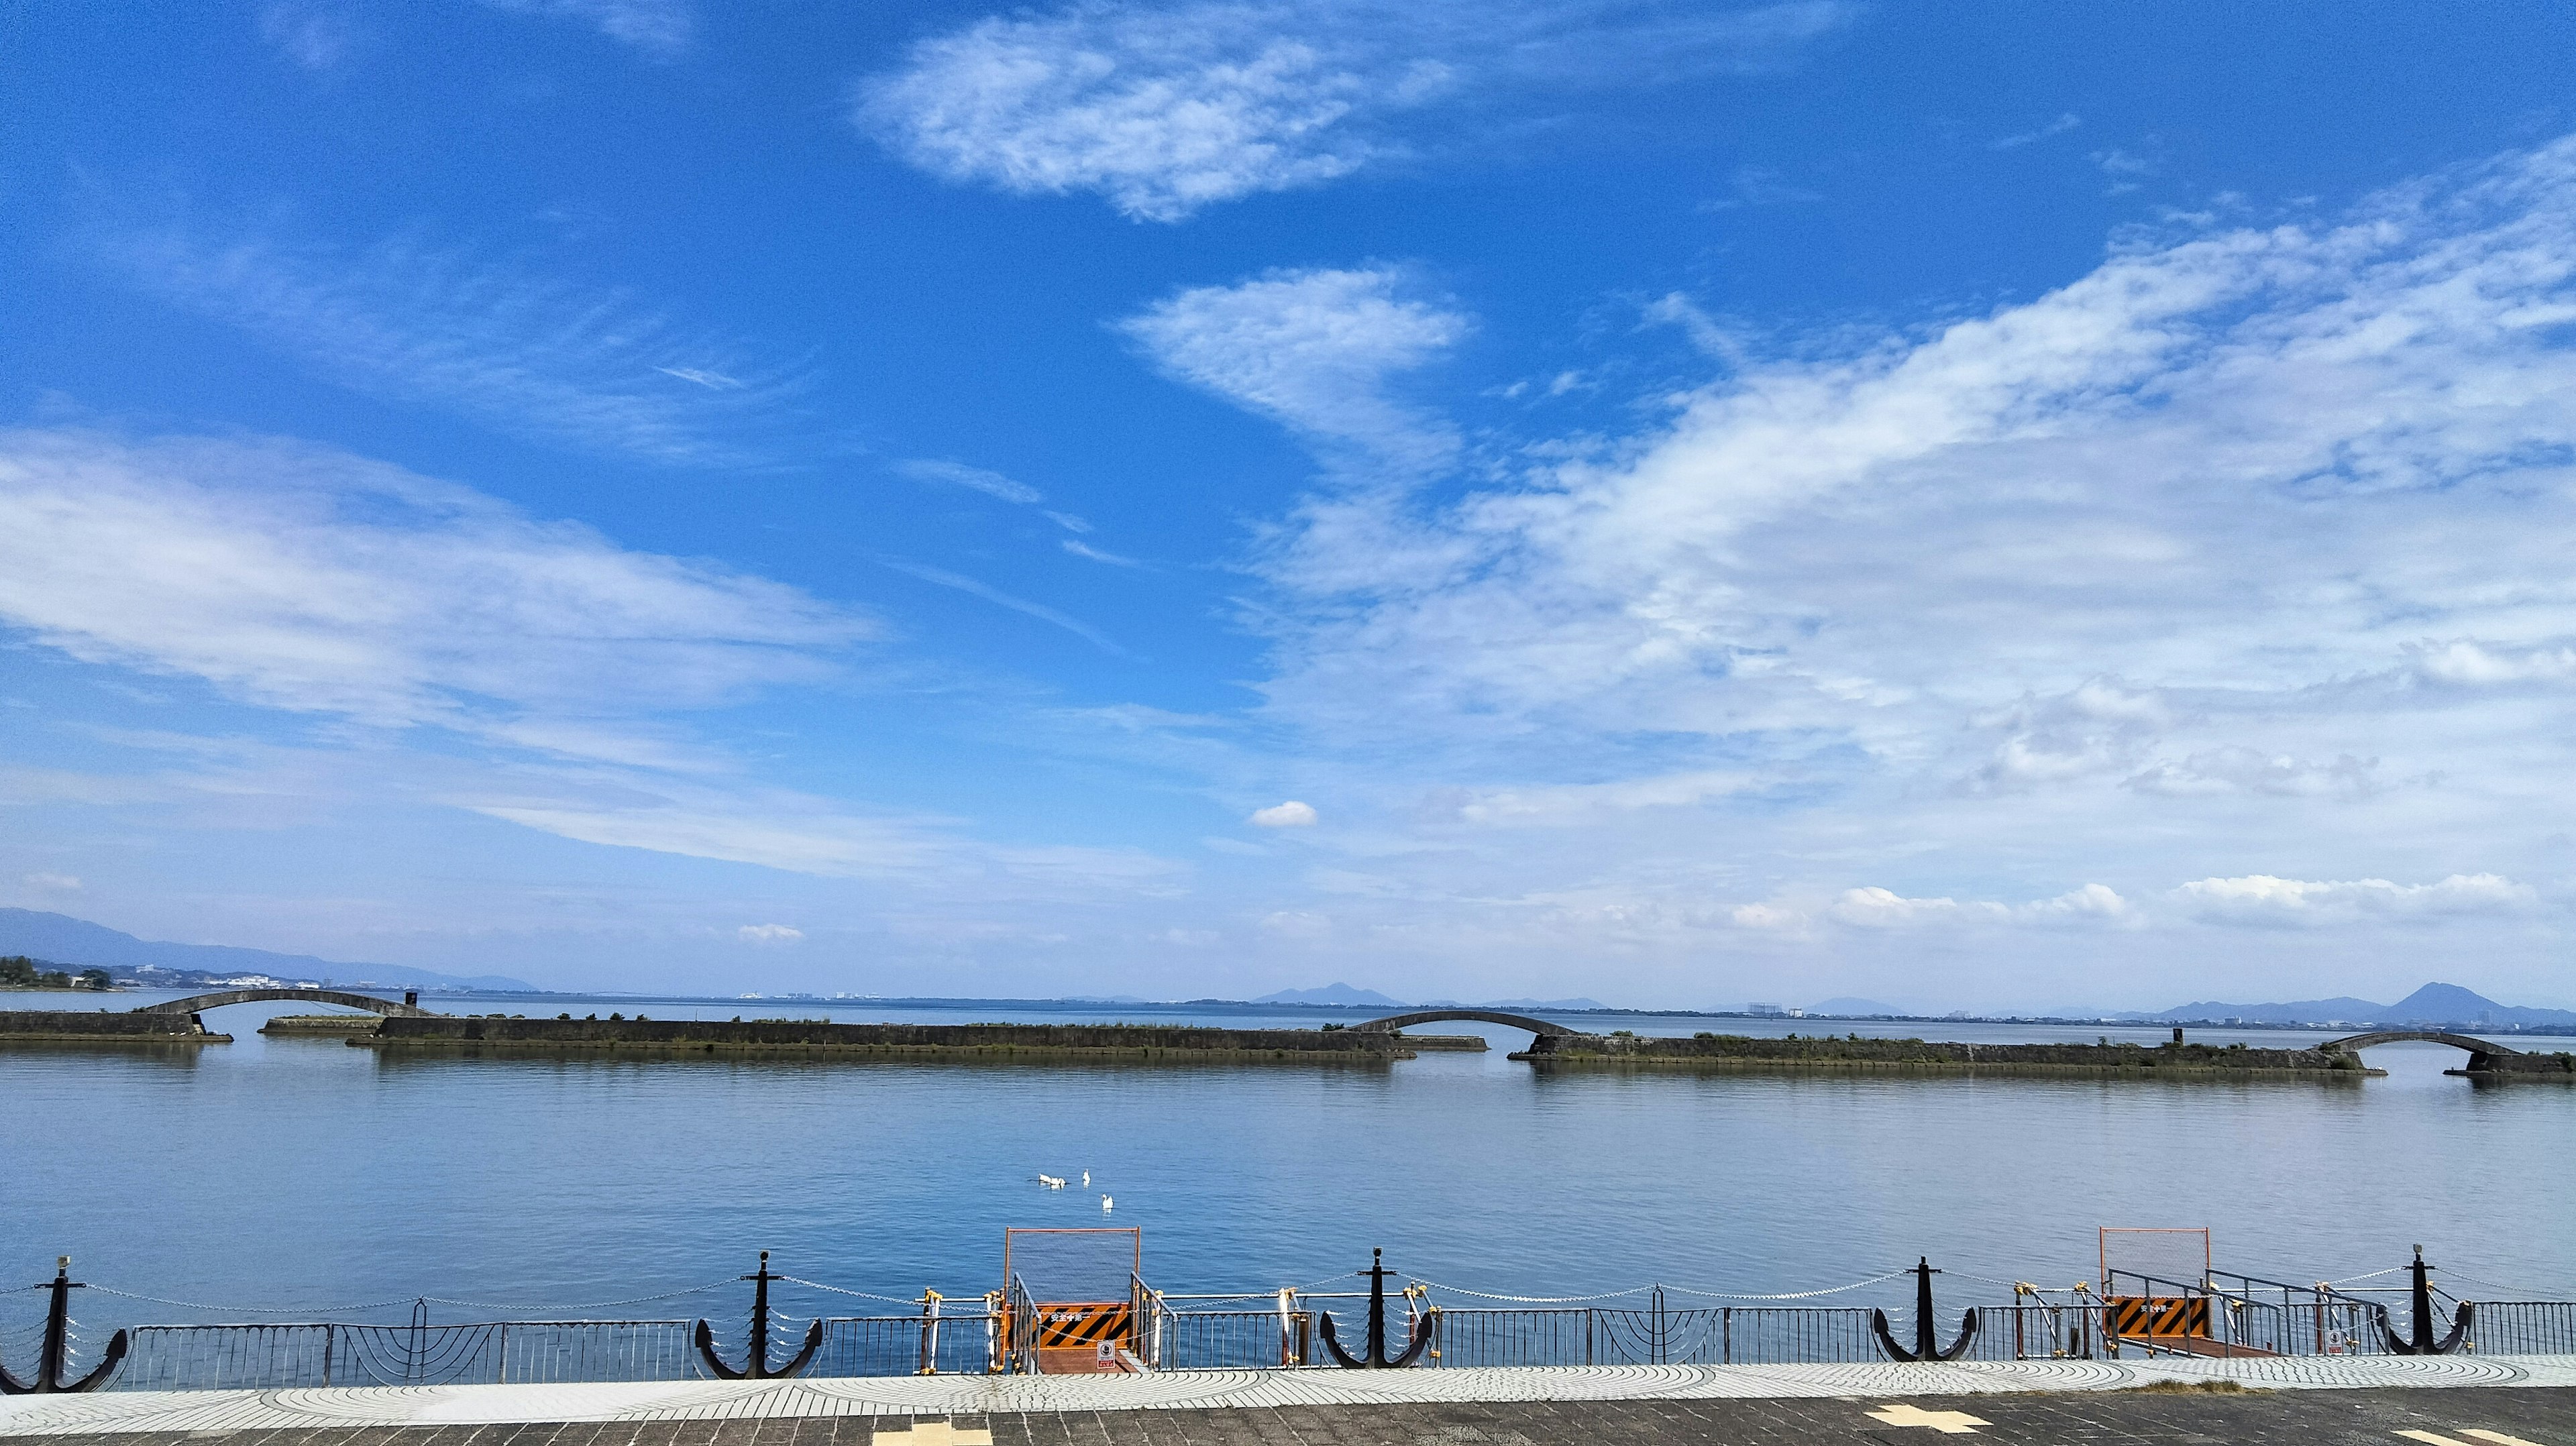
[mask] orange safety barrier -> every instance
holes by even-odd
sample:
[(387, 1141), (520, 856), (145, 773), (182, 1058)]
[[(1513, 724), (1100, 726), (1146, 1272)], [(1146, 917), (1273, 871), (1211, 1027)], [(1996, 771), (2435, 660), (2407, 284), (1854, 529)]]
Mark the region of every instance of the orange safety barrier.
[(2175, 1297), (2113, 1296), (2107, 1302), (2112, 1332), (2117, 1336), (2150, 1338), (2180, 1337), (2209, 1338), (2213, 1332), (2209, 1297)]

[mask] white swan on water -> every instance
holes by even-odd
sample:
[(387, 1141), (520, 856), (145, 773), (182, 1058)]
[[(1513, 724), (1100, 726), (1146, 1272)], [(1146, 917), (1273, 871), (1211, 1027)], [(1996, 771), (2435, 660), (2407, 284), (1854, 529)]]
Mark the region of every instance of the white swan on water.
[(1104, 1193), (1101, 1197), (1101, 1207), (1104, 1213), (1109, 1213), (1113, 1207), (1113, 1200), (1110, 1195)]

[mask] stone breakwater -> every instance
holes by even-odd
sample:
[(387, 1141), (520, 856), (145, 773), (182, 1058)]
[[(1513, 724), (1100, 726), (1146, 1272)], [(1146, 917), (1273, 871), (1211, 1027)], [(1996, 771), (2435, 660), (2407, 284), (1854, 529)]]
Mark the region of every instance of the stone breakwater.
[[(2519, 1053), (2511, 1055), (2487, 1055), (2485, 1069), (2474, 1072), (2473, 1077), (2494, 1076), (2509, 1076), (2515, 1079), (2546, 1079), (2576, 1083), (2576, 1053), (2561, 1051), (2552, 1053)], [(2455, 1070), (2448, 1073), (2473, 1074), (2469, 1071)]]
[(395, 1051), (444, 1048), (494, 1052), (677, 1055), (777, 1054), (822, 1057), (1048, 1061), (1375, 1064), (1414, 1057), (1411, 1042), (1399, 1036), (1351, 1030), (1244, 1030), (1191, 1026), (1036, 1024), (915, 1025), (764, 1019), (735, 1021), (470, 1017), (386, 1018), (375, 1032), (349, 1039), (352, 1045)]
[(230, 1035), (210, 1033), (191, 1015), (150, 1015), (119, 1011), (0, 1011), (0, 1041), (27, 1042), (194, 1044), (231, 1042)]
[(1569, 1065), (1612, 1065), (1725, 1071), (1804, 1070), (1910, 1073), (2073, 1075), (2124, 1078), (2173, 1078), (2358, 1080), (2371, 1073), (2356, 1054), (2312, 1049), (2265, 1049), (2194, 1044), (1988, 1044), (1863, 1037), (1754, 1037), (1703, 1033), (1687, 1038), (1603, 1035), (1565, 1036), (1552, 1052), (1534, 1058)]

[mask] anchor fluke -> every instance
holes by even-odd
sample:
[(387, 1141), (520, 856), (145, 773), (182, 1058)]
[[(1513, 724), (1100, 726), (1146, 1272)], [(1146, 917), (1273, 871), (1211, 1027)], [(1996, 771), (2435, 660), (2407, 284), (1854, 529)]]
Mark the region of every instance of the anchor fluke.
[(1341, 1346), (1329, 1311), (1318, 1314), (1318, 1332), (1327, 1351), (1338, 1364), (1346, 1368), (1381, 1369), (1408, 1367), (1428, 1346), (1437, 1325), (1436, 1313), (1425, 1313), (1416, 1326), (1411, 1341), (1399, 1355), (1391, 1358), (1386, 1355), (1384, 1279), (1389, 1272), (1382, 1265), (1383, 1249), (1373, 1250), (1373, 1266), (1366, 1272), (1372, 1280), (1364, 1352), (1356, 1358)]
[(130, 1346), (130, 1334), (121, 1328), (112, 1335), (99, 1363), (88, 1373), (71, 1382), (63, 1379), (69, 1355), (69, 1291), (84, 1286), (68, 1279), (69, 1257), (58, 1257), (58, 1273), (50, 1285), (50, 1302), (36, 1374), (23, 1381), (0, 1364), (0, 1394), (82, 1393), (96, 1390), (123, 1360)]
[(2411, 1335), (2402, 1337), (2395, 1331), (2385, 1305), (2374, 1305), (2377, 1321), (2393, 1353), (2405, 1355), (2436, 1355), (2452, 1353), (2459, 1347), (2472, 1323), (2473, 1305), (2465, 1300), (2458, 1303), (2451, 1330), (2437, 1342), (2434, 1335), (2438, 1317), (2432, 1302), (2427, 1273), (2432, 1269), (2424, 1262), (2420, 1244), (2415, 1246), (2411, 1272)]
[(1915, 1344), (1911, 1350), (1899, 1345), (1894, 1337), (1885, 1310), (1872, 1310), (1872, 1328), (1882, 1348), (1892, 1359), (1902, 1362), (1944, 1362), (1956, 1359), (1966, 1350), (1976, 1333), (1977, 1317), (1973, 1309), (1964, 1312), (1959, 1334), (1946, 1349), (1937, 1344), (1936, 1323), (1930, 1277), (1939, 1272), (1928, 1266), (1928, 1257), (1920, 1257), (1914, 1272), (1917, 1276), (1917, 1297), (1915, 1317)]
[(755, 1293), (745, 1365), (739, 1369), (728, 1364), (717, 1353), (710, 1324), (703, 1318), (696, 1323), (693, 1342), (711, 1373), (723, 1380), (766, 1379), (794, 1376), (806, 1367), (819, 1349), (824, 1333), (823, 1321), (816, 1320), (809, 1324), (801, 1348), (789, 1362), (774, 1368), (768, 1362), (770, 1323), (768, 1285), (775, 1277), (767, 1268), (770, 1252), (760, 1251), (758, 1272), (741, 1278), (755, 1282)]

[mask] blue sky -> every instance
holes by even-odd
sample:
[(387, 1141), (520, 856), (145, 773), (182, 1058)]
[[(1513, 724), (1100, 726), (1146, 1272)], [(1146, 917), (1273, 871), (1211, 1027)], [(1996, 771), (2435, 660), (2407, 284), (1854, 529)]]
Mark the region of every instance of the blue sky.
[(1, 26), (0, 898), (143, 933), (595, 986), (949, 993), (1247, 994), (1344, 978), (1412, 998), (1573, 994), (1666, 1007), (1857, 994), (1934, 1007), (2159, 1006), (2195, 997), (2395, 996), (2436, 975), (2522, 1002), (2569, 1003), (2576, 419), (2576, 24), (2562, 7), (1669, 5), (1585, 0), (1443, 10), (1339, 0), (1051, 7), (709, 7), (671, 0), (12, 8)]

